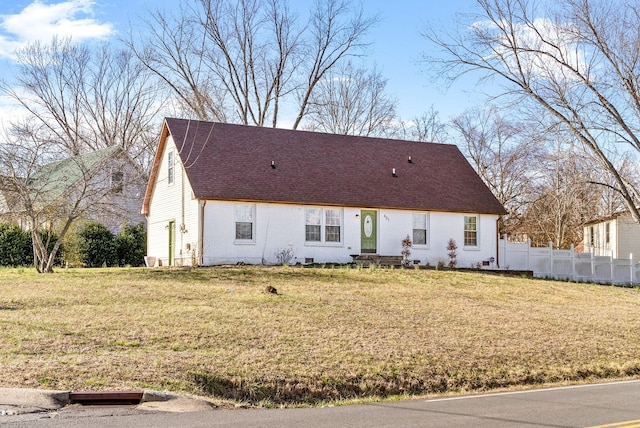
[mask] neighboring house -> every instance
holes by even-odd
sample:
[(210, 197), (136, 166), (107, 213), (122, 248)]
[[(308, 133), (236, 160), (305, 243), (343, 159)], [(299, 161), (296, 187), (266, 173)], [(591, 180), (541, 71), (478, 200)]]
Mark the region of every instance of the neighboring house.
[[(97, 221), (105, 225), (113, 232), (118, 232), (125, 224), (139, 224), (145, 220), (138, 210), (143, 197), (145, 185), (145, 177), (141, 170), (125, 152), (116, 145), (108, 148), (87, 153), (60, 161), (46, 164), (29, 177), (27, 187), (31, 201), (36, 209), (48, 212), (42, 219), (48, 223), (66, 218), (72, 205), (78, 203), (82, 210), (81, 219)], [(25, 228), (29, 226), (20, 198), (8, 189), (24, 187), (23, 178), (5, 178), (4, 190), (0, 194), (0, 218), (9, 220)], [(13, 187), (11, 180), (15, 180)]]
[(507, 212), (480, 179), (456, 146), (298, 131), (168, 118), (164, 122), (142, 209), (147, 218), (148, 245), (147, 254), (163, 265), (274, 264), (283, 260), (282, 255), (292, 254), (291, 263), (346, 263), (359, 254), (401, 255), (401, 241), (409, 234), (413, 241), (410, 259), (424, 265), (448, 261), (446, 246), (450, 238), (456, 240), (458, 267), (472, 267), (497, 258), (497, 219)]
[(15, 224), (24, 229), (27, 227), (25, 221), (18, 211), (17, 213), (14, 208), (18, 205), (17, 197), (11, 192), (4, 188), (4, 184), (7, 179), (8, 178), (0, 176), (0, 223), (6, 223)]
[(631, 254), (634, 261), (640, 262), (640, 225), (634, 221), (629, 211), (624, 211), (610, 216), (597, 219), (586, 223), (584, 227), (584, 252), (592, 252), (597, 256), (612, 256), (613, 258), (628, 259)]

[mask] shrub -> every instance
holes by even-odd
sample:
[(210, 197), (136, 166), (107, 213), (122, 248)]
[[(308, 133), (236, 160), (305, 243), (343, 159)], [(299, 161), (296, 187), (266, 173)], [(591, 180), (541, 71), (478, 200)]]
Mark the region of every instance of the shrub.
[(81, 238), (79, 247), (82, 261), (87, 267), (99, 267), (104, 265), (111, 266), (117, 264), (117, 249), (114, 235), (103, 225), (99, 223), (92, 222), (87, 224), (80, 230), (78, 234)]
[(144, 256), (146, 252), (146, 234), (142, 223), (135, 226), (126, 226), (115, 238), (115, 244), (117, 256), (117, 262), (120, 266), (124, 266), (128, 265), (133, 266), (140, 266), (144, 265)]
[(0, 223), (0, 266), (6, 266), (17, 267), (31, 264), (32, 258), (32, 251), (30, 243), (30, 234), (14, 224)]
[(448, 265), (449, 268), (455, 268), (457, 265), (457, 245), (454, 239), (450, 238), (448, 242), (447, 248), (449, 260)]
[(412, 241), (409, 235), (407, 235), (402, 241), (402, 249), (401, 254), (403, 258), (402, 261), (402, 266), (406, 268), (407, 268), (411, 266), (411, 262), (410, 257), (411, 253)]

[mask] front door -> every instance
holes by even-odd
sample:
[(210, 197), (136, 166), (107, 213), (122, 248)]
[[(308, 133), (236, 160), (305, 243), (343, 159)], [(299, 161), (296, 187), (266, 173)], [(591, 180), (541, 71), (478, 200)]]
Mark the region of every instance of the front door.
[(374, 210), (361, 210), (361, 253), (377, 253), (377, 212)]
[(173, 266), (174, 262), (174, 258), (175, 236), (175, 221), (170, 221), (168, 227), (169, 238), (168, 243), (169, 241), (169, 245), (168, 252), (169, 250), (168, 259), (168, 264), (169, 266)]

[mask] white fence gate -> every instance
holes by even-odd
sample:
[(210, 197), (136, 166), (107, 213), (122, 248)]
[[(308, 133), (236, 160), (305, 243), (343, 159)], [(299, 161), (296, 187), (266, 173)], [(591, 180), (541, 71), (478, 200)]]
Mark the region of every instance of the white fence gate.
[(595, 256), (591, 253), (575, 253), (573, 246), (568, 250), (554, 250), (551, 242), (548, 247), (531, 247), (530, 242), (522, 243), (515, 243), (509, 242), (505, 239), (499, 239), (498, 253), (500, 268), (510, 270), (532, 270), (535, 277), (560, 279), (578, 281), (615, 284), (620, 285), (629, 285), (640, 284), (640, 263), (633, 263), (632, 255), (627, 259), (615, 259), (611, 256)]

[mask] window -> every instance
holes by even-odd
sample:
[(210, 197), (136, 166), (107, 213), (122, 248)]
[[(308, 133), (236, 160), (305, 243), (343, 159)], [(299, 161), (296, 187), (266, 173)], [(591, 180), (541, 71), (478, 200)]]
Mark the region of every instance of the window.
[(340, 211), (336, 209), (325, 209), (325, 242), (340, 242), (340, 237), (341, 233), (340, 230), (341, 226), (340, 215)]
[(413, 245), (427, 245), (427, 214), (417, 213), (413, 213)]
[(595, 234), (594, 233), (594, 228), (592, 225), (589, 230), (590, 234), (589, 232), (590, 243), (590, 247), (594, 247)]
[(605, 225), (605, 242), (607, 246), (607, 248), (610, 244), (610, 223), (607, 222)]
[(123, 190), (123, 181), (124, 175), (122, 171), (114, 171), (111, 175), (111, 183), (110, 188), (111, 192), (117, 194), (121, 194)]
[(174, 183), (174, 152), (170, 150), (167, 154), (167, 158), (168, 166), (167, 164), (168, 178), (168, 184), (170, 185)]
[(253, 240), (254, 233), (254, 206), (249, 204), (245, 205), (235, 205), (235, 220), (236, 240)]
[(312, 242), (321, 242), (321, 209), (306, 209), (305, 241)]
[(477, 246), (477, 216), (464, 216), (464, 246)]
[(337, 243), (341, 242), (341, 233), (342, 213), (342, 209), (318, 208), (307, 208), (305, 215), (305, 242), (314, 242)]

